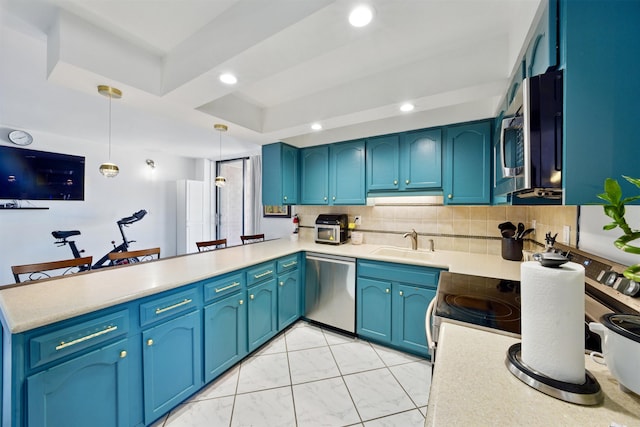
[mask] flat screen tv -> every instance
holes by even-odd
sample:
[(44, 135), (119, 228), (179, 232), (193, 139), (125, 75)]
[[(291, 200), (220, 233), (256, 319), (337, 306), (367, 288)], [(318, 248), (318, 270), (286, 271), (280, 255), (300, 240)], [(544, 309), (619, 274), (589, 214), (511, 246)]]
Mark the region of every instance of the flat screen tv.
[(84, 200), (84, 189), (85, 157), (11, 147), (0, 146), (0, 199), (23, 200)]

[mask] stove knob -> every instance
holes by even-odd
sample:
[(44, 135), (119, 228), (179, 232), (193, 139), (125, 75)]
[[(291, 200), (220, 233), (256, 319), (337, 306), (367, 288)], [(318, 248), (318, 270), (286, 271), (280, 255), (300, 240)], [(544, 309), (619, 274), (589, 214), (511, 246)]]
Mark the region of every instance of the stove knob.
[(634, 281), (630, 280), (628, 284), (622, 291), (622, 293), (631, 297), (635, 297), (640, 296), (640, 284)]

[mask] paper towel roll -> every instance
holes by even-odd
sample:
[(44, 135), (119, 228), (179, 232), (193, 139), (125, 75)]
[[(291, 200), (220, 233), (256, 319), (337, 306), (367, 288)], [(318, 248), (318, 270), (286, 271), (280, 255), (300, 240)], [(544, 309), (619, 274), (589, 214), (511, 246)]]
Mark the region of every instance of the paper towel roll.
[(584, 335), (584, 269), (582, 265), (569, 262), (557, 268), (544, 267), (537, 262), (526, 262), (521, 265), (521, 330), (522, 348), (521, 353), (522, 361), (531, 368), (555, 380), (576, 384), (583, 384), (585, 380)]

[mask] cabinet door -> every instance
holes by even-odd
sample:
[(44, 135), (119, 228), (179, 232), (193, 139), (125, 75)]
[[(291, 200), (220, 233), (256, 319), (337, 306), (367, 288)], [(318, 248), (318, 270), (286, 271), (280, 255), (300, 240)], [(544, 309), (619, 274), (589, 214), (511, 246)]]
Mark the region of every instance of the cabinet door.
[(143, 378), (144, 390), (145, 422), (148, 424), (167, 412), (198, 389), (202, 385), (201, 336), (201, 328), (200, 311), (195, 311), (185, 315), (166, 322), (142, 332), (143, 346), (143, 366), (144, 374)]
[(129, 403), (128, 388), (129, 372), (127, 352), (128, 348), (128, 341), (125, 339), (78, 357), (31, 376), (27, 380), (27, 410), (29, 426), (50, 426), (83, 427), (90, 426), (103, 427), (124, 426), (129, 425)]
[(296, 321), (301, 315), (300, 298), (301, 293), (300, 270), (297, 269), (278, 276), (278, 330), (282, 330), (287, 326)]
[(424, 356), (428, 356), (428, 348), (426, 340), (425, 321), (426, 310), (430, 302), (435, 296), (436, 292), (435, 289), (429, 289), (400, 284), (394, 284), (393, 293), (393, 305), (392, 309), (393, 315), (392, 323), (393, 327), (393, 344), (398, 347)]
[(356, 331), (358, 335), (368, 338), (387, 343), (391, 343), (391, 283), (367, 278), (357, 278), (357, 301), (356, 305), (357, 321)]
[(444, 188), (445, 200), (446, 204), (490, 204), (490, 176), (491, 128), (490, 121), (449, 127), (447, 131), (447, 141), (446, 154), (447, 170), (445, 174), (445, 183)]
[(334, 205), (364, 205), (366, 200), (365, 183), (365, 147), (364, 140), (334, 144), (330, 145), (330, 169), (329, 173), (330, 179), (330, 203)]
[(535, 76), (546, 72), (550, 66), (557, 66), (557, 31), (556, 27), (557, 9), (557, 0), (549, 0), (539, 21), (532, 38), (527, 48), (525, 59), (527, 77)]
[(441, 188), (442, 184), (442, 152), (441, 129), (407, 133), (403, 137), (400, 151), (401, 155), (400, 172), (401, 170), (400, 183), (400, 189), (418, 189)]
[(251, 352), (267, 341), (277, 333), (277, 301), (276, 280), (274, 279), (248, 289), (248, 350)]
[(301, 158), (301, 204), (320, 205), (325, 205), (329, 203), (328, 190), (329, 164), (329, 146), (323, 146), (302, 149), (300, 154)]
[(366, 163), (367, 185), (367, 191), (398, 190), (399, 170), (399, 135), (391, 135), (367, 139), (366, 147)]
[(298, 204), (299, 184), (298, 148), (283, 144), (282, 147), (282, 170), (281, 174), (282, 178), (282, 204)]
[(246, 299), (246, 292), (241, 292), (225, 298), (204, 308), (204, 356), (205, 382), (211, 381), (239, 361), (247, 354)]

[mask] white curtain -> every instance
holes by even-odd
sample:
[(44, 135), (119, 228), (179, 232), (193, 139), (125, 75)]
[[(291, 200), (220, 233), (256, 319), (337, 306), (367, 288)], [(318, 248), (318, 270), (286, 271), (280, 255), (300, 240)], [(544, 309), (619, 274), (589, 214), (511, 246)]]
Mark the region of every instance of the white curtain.
[(247, 213), (251, 212), (251, 220), (246, 223), (252, 230), (250, 234), (256, 234), (263, 233), (262, 228), (262, 201), (261, 197), (262, 189), (262, 159), (260, 155), (256, 155), (249, 158), (249, 176), (247, 180), (249, 187), (248, 195), (252, 202), (247, 207)]

